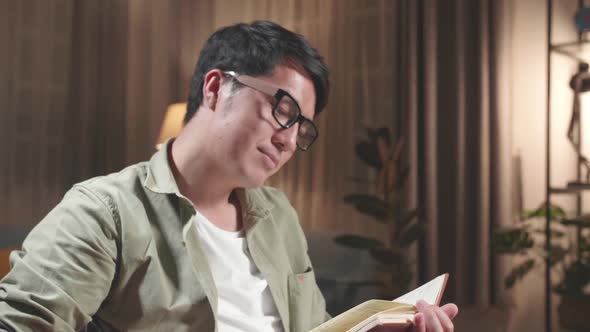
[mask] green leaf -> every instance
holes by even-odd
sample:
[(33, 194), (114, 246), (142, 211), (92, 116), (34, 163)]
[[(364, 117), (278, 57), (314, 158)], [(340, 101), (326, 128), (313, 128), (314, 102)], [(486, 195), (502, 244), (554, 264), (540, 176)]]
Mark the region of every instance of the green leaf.
[(391, 143), (391, 136), (388, 127), (382, 127), (376, 129), (366, 128), (369, 140), (360, 142), (355, 146), (355, 150), (358, 157), (369, 166), (374, 168), (377, 170), (381, 170), (385, 161), (381, 159), (377, 145), (377, 140), (382, 139), (388, 147)]
[[(522, 211), (521, 216), (524, 219), (528, 219), (536, 217), (546, 217), (546, 204), (542, 203), (537, 209), (533, 210), (526, 210)], [(551, 204), (549, 211), (550, 215), (550, 219), (556, 219), (565, 217), (565, 212), (562, 208), (557, 205)]]
[(512, 288), (516, 282), (522, 279), (528, 272), (532, 270), (535, 265), (535, 259), (529, 259), (524, 262), (520, 264), (513, 268), (509, 274), (505, 279), (505, 288)]
[(370, 140), (373, 141), (377, 140), (377, 138), (383, 138), (385, 141), (387, 146), (391, 145), (391, 135), (388, 127), (381, 127), (376, 129), (368, 128), (367, 129), (367, 134)]
[(534, 242), (529, 233), (526, 229), (522, 228), (516, 228), (512, 229), (499, 229), (494, 232), (492, 240), (492, 246), (496, 254), (511, 254), (520, 253), (525, 250), (533, 247)]
[(383, 167), (383, 163), (380, 158), (376, 144), (367, 142), (366, 141), (362, 141), (355, 146), (355, 150), (358, 157), (369, 166), (379, 170)]
[(552, 246), (550, 249), (550, 266), (552, 266), (559, 262), (564, 261), (563, 260), (569, 252), (569, 250), (565, 248), (558, 246)]
[(371, 256), (377, 261), (382, 264), (387, 265), (394, 265), (399, 264), (403, 262), (403, 257), (399, 252), (394, 252), (391, 248), (387, 248), (383, 247), (384, 248), (374, 248), (369, 251)]
[(584, 289), (590, 282), (590, 265), (583, 263), (579, 261), (574, 261), (571, 265), (567, 267), (564, 278), (558, 287), (558, 291), (564, 294), (573, 295), (580, 295), (584, 293)]
[(398, 245), (402, 247), (406, 247), (410, 245), (421, 237), (424, 232), (424, 226), (422, 223), (416, 222), (407, 227), (401, 232), (400, 232), (398, 238), (397, 236), (397, 241)]
[(388, 204), (384, 201), (378, 197), (372, 195), (364, 194), (349, 194), (344, 197), (344, 202), (352, 205), (360, 212), (366, 215), (372, 216), (382, 223), (385, 223), (390, 215), (389, 214), (390, 209)]
[(366, 250), (374, 249), (376, 248), (383, 247), (383, 243), (378, 240), (374, 238), (356, 235), (341, 235), (334, 238), (335, 242), (340, 245), (357, 249)]

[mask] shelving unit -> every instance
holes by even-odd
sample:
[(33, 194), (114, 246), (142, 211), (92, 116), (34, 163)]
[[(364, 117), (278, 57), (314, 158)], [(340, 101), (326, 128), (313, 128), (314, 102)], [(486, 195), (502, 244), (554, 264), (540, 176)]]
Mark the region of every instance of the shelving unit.
[[(552, 195), (574, 195), (576, 200), (576, 215), (579, 216), (582, 212), (582, 193), (585, 191), (590, 191), (590, 184), (574, 185), (570, 184), (565, 187), (553, 187), (551, 184), (551, 170), (550, 166), (551, 158), (550, 138), (551, 128), (551, 58), (554, 53), (563, 55), (579, 63), (584, 62), (589, 62), (588, 59), (583, 59), (580, 54), (586, 53), (590, 54), (590, 40), (585, 38), (583, 33), (578, 33), (578, 37), (576, 41), (554, 44), (552, 42), (552, 22), (553, 0), (547, 0), (547, 69), (547, 97), (546, 120), (546, 188), (545, 211), (550, 211), (551, 199)], [(552, 328), (552, 289), (550, 259), (548, 254), (545, 263), (545, 331), (551, 332)], [(582, 164), (579, 158), (581, 149), (582, 138), (581, 121), (577, 128), (578, 143), (575, 147), (578, 156), (576, 177), (575, 182), (582, 183)], [(551, 217), (550, 213), (546, 213), (545, 235), (546, 241), (546, 251), (550, 252), (551, 234), (550, 227)], [(584, 6), (584, 0), (578, 0), (578, 10)], [(581, 228), (577, 228), (577, 238), (579, 239), (581, 235)]]
[(553, 52), (556, 52), (567, 56), (573, 59), (577, 60), (581, 62), (586, 62), (587, 59), (584, 59), (578, 55), (584, 53), (590, 53), (590, 40), (580, 37), (579, 41), (560, 43), (551, 45), (550, 48)]

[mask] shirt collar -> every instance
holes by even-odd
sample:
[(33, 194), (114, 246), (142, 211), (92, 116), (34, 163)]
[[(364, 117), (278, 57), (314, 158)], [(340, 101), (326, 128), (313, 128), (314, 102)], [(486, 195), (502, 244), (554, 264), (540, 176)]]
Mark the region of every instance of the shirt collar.
[(148, 163), (147, 176), (143, 184), (147, 188), (153, 192), (165, 194), (175, 194), (181, 196), (178, 187), (171, 169), (168, 157), (168, 152), (172, 145), (173, 139), (168, 139), (152, 157)]
[(258, 188), (252, 189), (237, 188), (235, 191), (242, 208), (243, 218), (244, 222), (247, 223), (252, 220), (265, 219), (270, 213), (270, 209), (272, 206), (268, 199), (264, 197)]

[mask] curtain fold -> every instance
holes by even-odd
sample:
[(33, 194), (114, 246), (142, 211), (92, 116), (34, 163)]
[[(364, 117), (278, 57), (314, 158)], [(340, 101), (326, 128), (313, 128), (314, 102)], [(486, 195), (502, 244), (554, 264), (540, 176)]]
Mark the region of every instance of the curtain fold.
[(185, 101), (188, 95), (188, 86), (200, 48), (212, 29), (210, 17), (211, 1), (150, 2), (105, 0), (100, 2), (80, 1), (74, 2), (72, 49), (71, 76), (71, 88), (64, 144), (70, 147), (70, 153), (66, 156), (68, 165), (66, 189), (73, 183), (95, 176), (119, 170), (127, 165), (148, 159), (155, 150), (155, 141), (167, 106), (172, 103)]
[(440, 273), (449, 272), (451, 277), (446, 293), (447, 299), (463, 304), (488, 305), (502, 300), (503, 293), (497, 276), (501, 268), (493, 257), (490, 248), (491, 229), (496, 225), (510, 223), (513, 215), (511, 208), (510, 115), (507, 71), (509, 66), (505, 48), (507, 41), (506, 1), (476, 1), (458, 0), (450, 1), (423, 0), (415, 2), (409, 0), (400, 15), (416, 17), (418, 38), (408, 38), (408, 45), (399, 45), (401, 51), (418, 53), (413, 76), (408, 77), (408, 86), (414, 86), (417, 93), (407, 87), (403, 93), (413, 96), (415, 106), (403, 109), (407, 114), (405, 125), (410, 144), (409, 160), (417, 162), (415, 178), (410, 183), (412, 188), (408, 189), (423, 210), (428, 229), (419, 248), (420, 278), (424, 281)]
[(73, 4), (69, 1), (51, 2), (9, 1), (0, 1), (0, 19), (2, 27), (0, 35), (0, 42), (3, 48), (0, 57), (0, 138), (2, 142), (1, 154), (0, 181), (3, 191), (0, 206), (1, 215), (0, 226), (8, 225), (26, 229), (30, 228), (61, 198), (63, 182), (67, 179), (67, 174), (61, 170), (65, 169), (64, 156), (69, 152), (63, 145), (63, 133), (68, 130), (64, 123), (67, 116), (68, 93), (71, 85), (68, 64), (70, 60), (72, 29)]
[(418, 283), (444, 272), (452, 274), (445, 298), (460, 304), (489, 305), (504, 299), (499, 275), (501, 267), (492, 256), (489, 246), (492, 226), (512, 221), (511, 200), (510, 118), (507, 43), (509, 18), (508, 1), (479, 0), (325, 1), (290, 1), (282, 8), (291, 8), (293, 12), (279, 10), (267, 1), (249, 0), (230, 13), (214, 9), (216, 26), (257, 19), (270, 19), (304, 34), (321, 52), (330, 66), (333, 84), (328, 109), (319, 117), (320, 139), (309, 152), (297, 156), (268, 183), (285, 191), (299, 213), (302, 225), (307, 232), (356, 233), (380, 237), (384, 233), (378, 224), (341, 203), (345, 193), (372, 191), (370, 186), (348, 181), (352, 177), (372, 177), (370, 171), (356, 159), (353, 149), (355, 142), (364, 135), (365, 126), (389, 126), (395, 137), (406, 137), (405, 159), (412, 170), (402, 199), (407, 210), (418, 207), (422, 210), (428, 229), (423, 238), (408, 254), (417, 258)]
[(72, 184), (92, 177), (119, 170), (132, 163), (149, 158), (154, 151), (155, 139), (168, 104), (186, 100), (190, 78), (200, 49), (205, 39), (212, 31), (211, 0), (186, 0), (170, 2), (121, 1), (115, 0), (93, 1), (59, 0), (54, 2), (36, 1), (0, 1), (0, 16), (5, 27), (0, 35), (3, 46), (9, 51), (0, 55), (1, 86), (0, 136), (3, 140), (2, 154), (7, 159), (2, 164), (0, 183), (6, 189), (0, 207), (4, 217), (0, 225), (12, 225), (29, 228), (35, 225), (59, 200)]
[[(280, 2), (267, 0), (150, 2), (105, 0), (100, 2), (64, 0), (57, 4), (31, 3), (35, 10), (3, 2), (11, 34), (3, 33), (15, 50), (15, 56), (1, 55), (2, 72), (10, 76), (12, 84), (2, 85), (2, 105), (10, 111), (2, 112), (3, 154), (9, 156), (1, 180), (10, 193), (1, 206), (8, 220), (1, 223), (34, 225), (74, 182), (119, 169), (151, 155), (155, 138), (167, 104), (186, 99), (190, 77), (204, 39), (218, 26), (267, 18), (305, 35), (323, 54), (331, 69), (332, 91), (326, 112), (317, 118), (321, 137), (308, 153), (297, 153), (291, 162), (268, 182), (284, 190), (299, 213), (303, 228), (309, 232), (351, 233), (384, 236), (380, 225), (341, 202), (344, 194), (372, 191), (371, 187), (349, 178), (369, 178), (373, 175), (354, 153), (354, 143), (365, 134), (365, 126), (389, 126), (395, 137), (406, 137), (405, 159), (411, 169), (403, 201), (406, 209), (421, 208), (429, 230), (409, 254), (416, 256), (419, 282), (443, 272), (451, 272), (446, 300), (486, 305), (500, 301), (503, 293), (499, 273), (503, 267), (492, 258), (488, 243), (493, 225), (510, 222), (512, 215), (509, 51), (510, 0), (292, 0)], [(55, 14), (67, 12), (68, 24), (62, 24)], [(35, 24), (28, 12), (43, 18)], [(41, 119), (33, 128), (26, 125), (34, 119)], [(51, 45), (49, 56), (38, 56)], [(48, 15), (39, 15), (46, 7)]]

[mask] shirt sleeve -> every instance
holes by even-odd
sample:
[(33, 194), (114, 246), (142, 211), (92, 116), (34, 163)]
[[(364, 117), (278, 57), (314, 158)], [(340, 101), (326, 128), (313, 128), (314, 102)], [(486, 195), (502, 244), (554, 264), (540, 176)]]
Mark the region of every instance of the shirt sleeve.
[(31, 232), (24, 241), (22, 249), (11, 253), (10, 258), (11, 270), (0, 282), (0, 331), (78, 331), (88, 324), (102, 302), (108, 294), (116, 270), (118, 222), (117, 213), (107, 199), (81, 186), (75, 186), (64, 198)]

